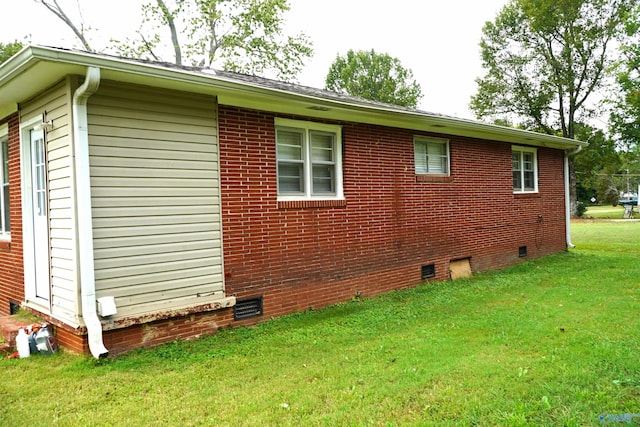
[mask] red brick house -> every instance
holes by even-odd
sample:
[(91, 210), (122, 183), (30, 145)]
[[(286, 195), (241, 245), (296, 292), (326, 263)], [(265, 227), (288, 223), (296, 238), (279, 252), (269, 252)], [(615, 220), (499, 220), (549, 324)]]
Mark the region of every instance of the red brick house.
[(567, 157), (581, 147), (572, 140), (402, 108), (295, 85), (231, 73), (168, 65), (48, 47), (27, 47), (0, 67), (0, 168), (2, 180), (0, 244), (0, 315), (24, 306), (55, 324), (58, 341), (66, 348), (99, 356), (210, 333), (226, 325), (251, 324), (271, 317), (415, 285), (428, 280), (444, 280), (459, 272), (500, 268), (520, 260), (566, 250), (570, 242), (567, 202)]

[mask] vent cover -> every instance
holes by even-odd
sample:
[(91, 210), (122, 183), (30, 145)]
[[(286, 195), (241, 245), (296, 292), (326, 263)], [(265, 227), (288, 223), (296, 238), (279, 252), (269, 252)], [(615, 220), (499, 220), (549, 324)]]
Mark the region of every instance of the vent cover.
[(261, 315), (263, 310), (263, 297), (257, 297), (253, 298), (237, 301), (234, 307), (234, 320), (237, 320), (254, 317)]
[(518, 256), (521, 257), (526, 257), (527, 255), (527, 246), (520, 246), (518, 250)]
[(426, 279), (435, 277), (435, 264), (431, 263), (433, 264), (429, 264), (421, 266), (421, 277), (424, 281)]
[(470, 262), (470, 258), (464, 258), (462, 259), (454, 260), (450, 261), (450, 279), (454, 280), (462, 278), (467, 278), (471, 277), (472, 273)]

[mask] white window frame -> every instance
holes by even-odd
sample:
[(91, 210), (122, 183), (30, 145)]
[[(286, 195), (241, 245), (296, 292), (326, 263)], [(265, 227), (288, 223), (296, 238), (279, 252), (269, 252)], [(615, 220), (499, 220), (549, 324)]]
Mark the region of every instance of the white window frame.
[[(516, 171), (513, 167), (513, 155), (517, 153), (519, 157), (520, 168), (518, 171), (520, 174), (520, 181), (521, 185), (520, 188), (513, 187), (514, 194), (538, 193), (538, 169), (537, 148), (520, 146), (512, 146), (512, 173)], [(525, 188), (525, 180), (524, 155), (526, 153), (532, 154), (533, 178), (533, 188), (529, 189)]]
[[(449, 141), (448, 139), (424, 136), (414, 136), (414, 170), (417, 175), (427, 175), (450, 176), (450, 156)], [(445, 147), (445, 155), (434, 155), (437, 157), (446, 159), (445, 165), (446, 169), (445, 173), (439, 172), (432, 172), (428, 170), (429, 164), (429, 159), (428, 149), (429, 145), (436, 145), (434, 144), (440, 145)], [(417, 146), (427, 146), (426, 170), (419, 170), (418, 163), (418, 158), (419, 154), (417, 151)]]
[[(342, 168), (342, 127), (338, 125), (325, 124), (307, 121), (279, 118), (275, 118), (276, 136), (276, 174), (278, 173), (277, 136), (278, 128), (283, 129), (289, 129), (303, 133), (302, 149), (303, 179), (304, 180), (303, 191), (298, 194), (280, 194), (279, 189), (277, 200), (282, 201), (313, 200), (344, 200)], [(310, 133), (314, 131), (330, 133), (335, 135), (333, 148), (335, 173), (334, 193), (325, 193), (313, 194), (312, 189), (312, 182), (313, 178), (312, 174)], [(279, 177), (277, 179), (279, 183)]]
[(10, 218), (5, 218), (5, 207), (9, 205), (10, 201), (5, 199), (4, 194), (5, 187), (9, 187), (9, 181), (4, 182), (5, 170), (8, 166), (8, 159), (3, 158), (5, 154), (4, 152), (3, 145), (8, 143), (8, 126), (6, 125), (0, 127), (0, 240), (6, 240), (10, 239), (10, 221), (9, 224), (9, 230), (7, 230), (6, 223)]

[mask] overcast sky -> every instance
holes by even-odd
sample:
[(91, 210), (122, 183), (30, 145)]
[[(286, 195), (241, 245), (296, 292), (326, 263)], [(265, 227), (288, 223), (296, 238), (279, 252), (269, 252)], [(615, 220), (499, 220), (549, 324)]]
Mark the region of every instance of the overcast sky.
[[(287, 34), (306, 33), (313, 42), (315, 54), (298, 78), (299, 83), (320, 88), (324, 87), (324, 80), (331, 64), (338, 54), (343, 55), (349, 50), (374, 50), (398, 58), (404, 67), (412, 70), (415, 78), (422, 88), (424, 97), (418, 108), (429, 111), (464, 118), (474, 118), (467, 105), (476, 88), (475, 79), (483, 74), (480, 64), (479, 40), (484, 23), (493, 19), (508, 0), (289, 0), (291, 10), (287, 16)], [(0, 27), (0, 42), (9, 42), (30, 35), (32, 43), (64, 47), (79, 47), (71, 31), (42, 6), (31, 0), (0, 0), (0, 8), (3, 12)], [(85, 22), (93, 28), (88, 37), (101, 49), (109, 38), (125, 38), (138, 28), (142, 0), (80, 0)], [(57, 0), (69, 11), (76, 13), (76, 0)]]

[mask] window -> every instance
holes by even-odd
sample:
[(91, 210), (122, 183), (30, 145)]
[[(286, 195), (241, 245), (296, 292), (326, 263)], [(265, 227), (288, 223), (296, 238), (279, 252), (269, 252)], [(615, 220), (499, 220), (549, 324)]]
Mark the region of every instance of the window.
[(449, 143), (446, 139), (426, 137), (415, 137), (414, 142), (415, 174), (424, 174), (449, 175)]
[(341, 161), (342, 151), (340, 126), (276, 118), (277, 174), (278, 194), (279, 200), (320, 199), (343, 199)]
[(0, 203), (0, 237), (9, 235), (10, 229), (9, 185), (8, 140), (7, 128), (0, 128), (0, 174), (1, 180)]
[(537, 183), (538, 179), (537, 174), (537, 153), (535, 148), (513, 147), (512, 152), (513, 189), (514, 193), (537, 192), (538, 190)]

